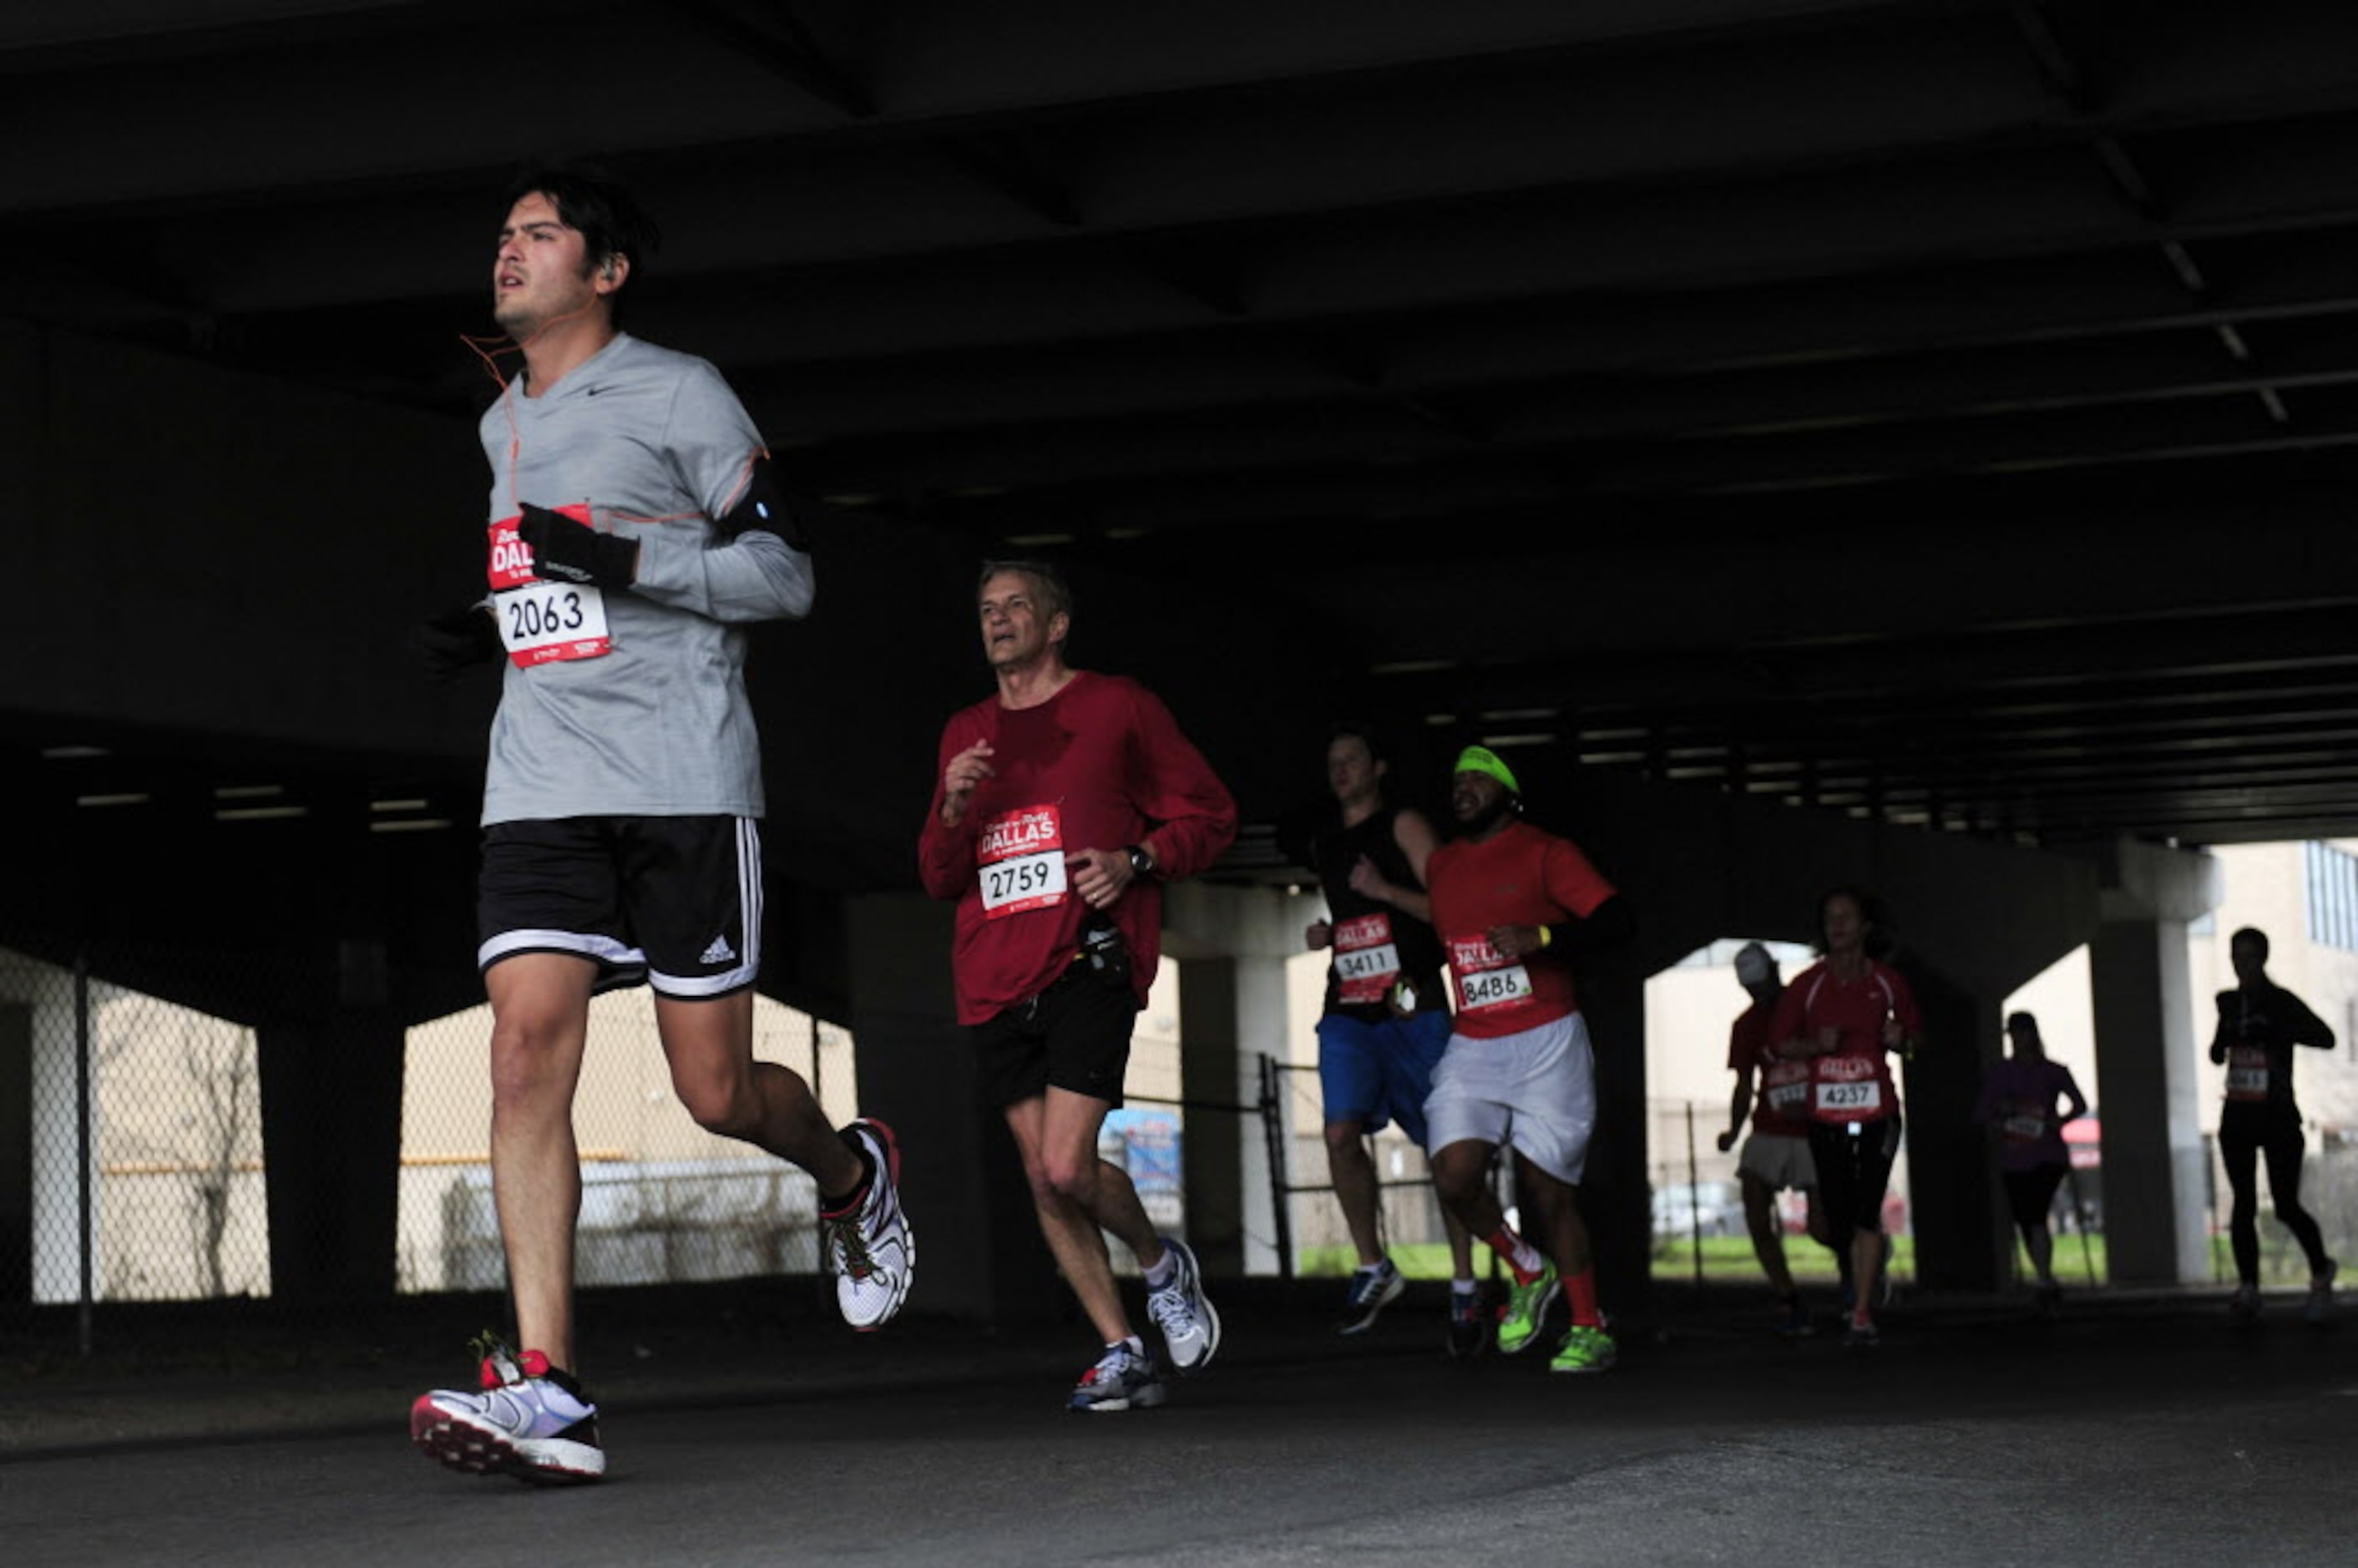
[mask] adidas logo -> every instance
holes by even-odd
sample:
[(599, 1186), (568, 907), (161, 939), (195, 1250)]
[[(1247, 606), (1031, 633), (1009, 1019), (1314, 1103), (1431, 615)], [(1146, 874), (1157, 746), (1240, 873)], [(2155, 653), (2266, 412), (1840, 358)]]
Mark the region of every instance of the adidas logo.
[(734, 961), (737, 956), (726, 937), (722, 935), (715, 937), (703, 952), (699, 961), (705, 964), (716, 964)]

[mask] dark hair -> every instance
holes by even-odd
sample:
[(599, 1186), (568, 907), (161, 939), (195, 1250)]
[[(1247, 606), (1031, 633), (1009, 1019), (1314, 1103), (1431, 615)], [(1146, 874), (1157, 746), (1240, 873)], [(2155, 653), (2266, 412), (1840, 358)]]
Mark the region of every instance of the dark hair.
[(1825, 953), (1824, 914), (1827, 907), (1836, 898), (1848, 898), (1857, 906), (1866, 928), (1861, 947), (1867, 957), (1879, 960), (1887, 957), (1895, 946), (1887, 911), (1880, 899), (1855, 884), (1842, 884), (1828, 890), (1817, 900), (1813, 946), (1822, 956)]
[(2039, 1027), (2035, 1015), (2026, 1011), (2017, 1011), (2008, 1015), (2005, 1022), (2005, 1029), (2010, 1034), (2019, 1029), (2028, 1032), (2033, 1039), (2040, 1038)]
[(1348, 738), (1357, 738), (1367, 749), (1371, 763), (1383, 763), (1390, 761), (1389, 752), (1381, 738), (1372, 726), (1357, 720), (1342, 720), (1330, 725), (1325, 744), (1330, 748), (1336, 741)]
[(1060, 570), (1049, 562), (1023, 559), (985, 560), (976, 586), (979, 593), (994, 577), (1004, 574), (1020, 574), (1032, 578), (1042, 604), (1044, 621), (1052, 620), (1056, 614), (1072, 615), (1073, 595)]
[(2235, 944), (2248, 943), (2256, 946), (2260, 959), (2264, 964), (2270, 955), (2270, 943), (2266, 934), (2258, 928), (2247, 926), (2235, 931), (2230, 938), (2231, 950)]
[(617, 255), (627, 258), (634, 276), (644, 272), (661, 243), (660, 229), (635, 200), (602, 168), (591, 163), (536, 158), (521, 166), (508, 187), (503, 216), (528, 195), (544, 194), (554, 203), (563, 222), (583, 234), (586, 260), (595, 268)]

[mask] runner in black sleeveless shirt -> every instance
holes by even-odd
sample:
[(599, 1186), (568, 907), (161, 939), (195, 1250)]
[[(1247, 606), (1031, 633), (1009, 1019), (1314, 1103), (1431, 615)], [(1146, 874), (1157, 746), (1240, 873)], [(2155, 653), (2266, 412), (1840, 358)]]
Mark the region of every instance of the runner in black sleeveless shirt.
[[(1451, 1015), (1441, 980), (1442, 949), (1431, 927), (1422, 872), (1437, 836), (1422, 814), (1386, 804), (1380, 790), (1389, 765), (1368, 730), (1346, 725), (1331, 733), (1326, 772), (1340, 811), (1314, 839), (1311, 851), (1331, 916), (1306, 928), (1307, 946), (1333, 950), (1318, 1033), (1325, 1140), (1332, 1180), (1358, 1257), (1338, 1327), (1346, 1336), (1364, 1332), (1405, 1287), (1399, 1270), (1382, 1249), (1378, 1224), (1379, 1187), (1365, 1138), (1393, 1121), (1422, 1149), (1426, 1143), (1422, 1105), (1451, 1031)], [(1484, 1338), (1467, 1236), (1453, 1217), (1444, 1217), (1454, 1263), (1449, 1344), (1453, 1354), (1473, 1354)]]

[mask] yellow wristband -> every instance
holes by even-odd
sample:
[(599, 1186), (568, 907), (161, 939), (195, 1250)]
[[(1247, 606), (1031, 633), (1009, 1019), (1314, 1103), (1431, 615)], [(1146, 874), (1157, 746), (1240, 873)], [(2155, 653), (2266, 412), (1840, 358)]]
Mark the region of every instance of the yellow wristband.
[(1539, 946), (1543, 949), (1552, 944), (1552, 931), (1547, 925), (1541, 925), (1538, 927), (1539, 933)]

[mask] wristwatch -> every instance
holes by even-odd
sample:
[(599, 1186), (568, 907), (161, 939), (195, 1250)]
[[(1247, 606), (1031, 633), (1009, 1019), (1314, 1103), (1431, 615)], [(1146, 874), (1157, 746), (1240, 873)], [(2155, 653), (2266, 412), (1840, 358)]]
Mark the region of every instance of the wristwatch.
[(1141, 845), (1133, 844), (1126, 847), (1126, 853), (1134, 879), (1143, 880), (1151, 876), (1154, 870), (1154, 861), (1151, 853)]

